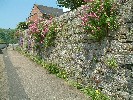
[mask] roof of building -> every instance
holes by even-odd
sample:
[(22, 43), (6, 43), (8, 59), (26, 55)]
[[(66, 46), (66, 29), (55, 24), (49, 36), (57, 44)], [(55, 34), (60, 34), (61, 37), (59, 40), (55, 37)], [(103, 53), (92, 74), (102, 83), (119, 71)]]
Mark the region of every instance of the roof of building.
[(53, 8), (54, 7), (49, 7), (41, 5), (34, 4), (37, 6), (41, 13), (49, 15), (52, 15), (59, 16), (63, 14), (63, 9)]

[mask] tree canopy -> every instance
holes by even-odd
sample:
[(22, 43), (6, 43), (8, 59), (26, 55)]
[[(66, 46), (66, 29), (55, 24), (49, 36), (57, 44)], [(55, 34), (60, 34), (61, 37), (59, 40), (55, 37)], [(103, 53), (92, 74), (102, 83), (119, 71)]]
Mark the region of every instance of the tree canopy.
[(15, 29), (4, 29), (0, 28), (0, 42), (4, 43), (2, 42), (11, 43), (17, 43), (17, 40), (15, 38)]
[(59, 7), (63, 7), (68, 8), (72, 10), (76, 9), (82, 5), (86, 4), (87, 3), (83, 1), (85, 0), (57, 0), (57, 2)]
[(18, 26), (17, 24), (17, 29), (23, 30), (28, 29), (28, 24), (27, 26), (26, 22), (19, 22)]

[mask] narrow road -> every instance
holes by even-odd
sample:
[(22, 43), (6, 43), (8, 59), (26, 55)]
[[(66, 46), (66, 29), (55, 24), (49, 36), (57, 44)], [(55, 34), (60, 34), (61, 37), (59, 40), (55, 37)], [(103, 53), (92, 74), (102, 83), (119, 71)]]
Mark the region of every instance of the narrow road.
[(23, 85), (22, 85), (19, 77), (17, 73), (16, 68), (15, 68), (10, 60), (10, 59), (6, 50), (3, 50), (4, 56), (3, 57), (5, 65), (5, 66), (7, 73), (8, 79), (7, 77), (9, 88), (9, 100), (28, 100), (28, 96), (25, 92)]
[[(78, 90), (70, 86), (63, 80), (58, 78), (54, 75), (48, 74), (44, 68), (31, 61), (27, 58), (15, 51), (11, 50), (3, 50), (3, 55), (1, 52), (0, 55), (0, 77), (0, 100), (90, 100)], [(4, 79), (3, 80), (2, 76), (3, 74)], [(3, 73), (2, 75), (1, 74), (2, 73)]]

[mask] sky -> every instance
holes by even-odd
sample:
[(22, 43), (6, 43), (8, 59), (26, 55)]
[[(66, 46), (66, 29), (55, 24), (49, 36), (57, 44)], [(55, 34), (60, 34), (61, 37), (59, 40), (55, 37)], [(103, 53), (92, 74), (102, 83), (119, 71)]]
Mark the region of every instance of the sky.
[[(42, 5), (50, 7), (58, 8), (63, 9), (63, 8), (57, 6), (57, 1), (55, 0), (0, 0), (0, 28), (3, 28), (7, 29), (11, 28), (12, 29), (16, 28), (17, 24), (20, 22), (26, 21), (26, 17), (27, 19), (28, 17), (29, 16), (34, 4)], [(68, 9), (64, 9), (64, 11), (66, 10)]]

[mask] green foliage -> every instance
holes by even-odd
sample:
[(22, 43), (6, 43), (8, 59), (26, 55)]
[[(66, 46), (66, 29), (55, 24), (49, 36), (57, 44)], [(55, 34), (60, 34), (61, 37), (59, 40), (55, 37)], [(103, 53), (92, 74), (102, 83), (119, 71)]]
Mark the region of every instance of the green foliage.
[(28, 29), (28, 26), (26, 22), (19, 22), (18, 26), (17, 24), (17, 29), (23, 30)]
[(57, 33), (55, 30), (57, 27), (56, 23), (53, 23), (49, 28), (49, 32), (47, 33), (45, 38), (44, 39), (44, 47), (48, 48), (48, 47), (56, 45), (55, 44), (55, 42), (54, 41), (56, 37)]
[(1, 29), (0, 27), (0, 42), (13, 43), (17, 43), (17, 39), (15, 37), (15, 30), (13, 29)]
[(48, 70), (50, 74), (56, 74), (56, 76), (63, 79), (67, 79), (68, 75), (67, 77), (67, 72), (63, 69), (60, 68), (55, 64), (43, 62), (44, 63), (46, 63), (42, 65), (46, 65), (44, 67)]
[(61, 69), (60, 70), (58, 74), (57, 72), (57, 75), (59, 78), (66, 79), (68, 78), (67, 72), (65, 70)]
[(48, 63), (43, 60), (38, 56), (32, 56), (29, 54), (25, 52), (21, 51), (22, 50), (18, 48), (17, 51), (18, 49), (18, 53), (19, 52), (26, 56), (30, 58), (37, 63), (40, 64), (49, 71), (50, 74), (55, 74), (57, 77), (67, 80), (69, 84), (75, 87), (81, 91), (89, 96), (91, 96), (91, 100), (110, 100), (110, 98), (105, 95), (104, 94), (99, 91), (101, 90), (95, 90), (94, 88), (87, 86), (86, 87), (79, 83), (69, 80), (68, 81), (68, 76), (67, 72), (63, 69), (59, 68), (56, 64), (50, 63)]
[(82, 84), (78, 83), (74, 84), (73, 83), (74, 87), (76, 87), (77, 89), (81, 89), (82, 91), (83, 87)]
[(59, 68), (56, 68), (58, 67), (54, 64), (47, 64), (46, 67), (48, 69), (49, 73), (56, 74), (60, 73), (59, 72)]
[(96, 63), (100, 62), (99, 61), (97, 56), (95, 54), (92, 59), (92, 61), (94, 61)]
[(83, 1), (85, 0), (57, 0), (59, 8), (60, 7), (70, 8), (72, 10), (77, 8), (81, 6), (82, 5), (87, 4)]
[(87, 33), (91, 33), (90, 36), (93, 39), (99, 41), (103, 39), (108, 36), (109, 30), (113, 30), (118, 28), (117, 19), (117, 9), (118, 5), (112, 0), (100, 1), (102, 0), (95, 0), (93, 1), (88, 3), (87, 7), (83, 9), (86, 10), (86, 14), (84, 14), (82, 19), (83, 23), (84, 29)]
[(29, 29), (33, 39), (34, 39), (34, 47), (36, 52), (37, 50), (38, 54), (39, 56), (42, 51), (43, 50), (55, 45), (54, 39), (55, 40), (57, 34), (56, 30), (57, 26), (57, 22), (52, 21), (52, 17), (50, 17), (49, 20), (43, 19), (41, 21), (41, 19), (32, 23), (29, 25)]
[(68, 81), (70, 85), (71, 85), (82, 91), (84, 93), (90, 96), (91, 96), (91, 100), (110, 100), (110, 98), (105, 95), (104, 94), (99, 91), (101, 90), (96, 90), (90, 86), (86, 86), (86, 87), (79, 83), (77, 83), (73, 81)]
[(109, 66), (111, 68), (116, 69), (118, 66), (118, 64), (115, 58), (113, 56), (112, 58), (108, 58), (106, 62), (107, 66)]
[(4, 33), (0, 33), (0, 43), (3, 43), (7, 40), (3, 39), (5, 38), (5, 34)]

